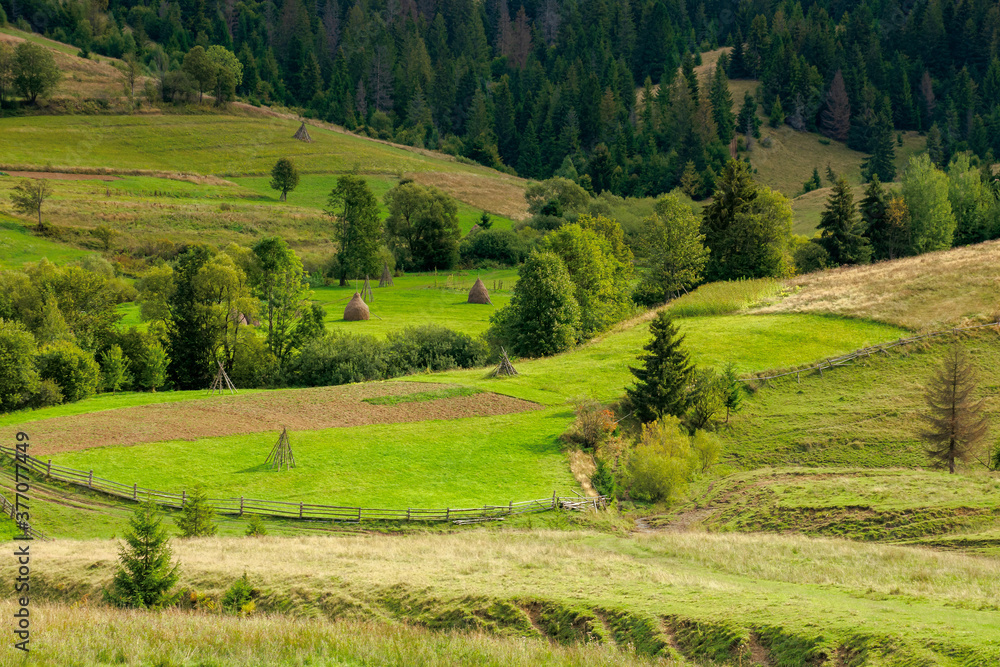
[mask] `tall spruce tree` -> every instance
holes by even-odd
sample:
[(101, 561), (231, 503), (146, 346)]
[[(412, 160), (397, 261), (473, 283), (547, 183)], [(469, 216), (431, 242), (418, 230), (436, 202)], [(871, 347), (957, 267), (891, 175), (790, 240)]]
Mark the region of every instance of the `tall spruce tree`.
[(170, 591), (179, 579), (179, 565), (171, 563), (172, 552), (169, 546), (169, 539), (156, 507), (150, 499), (138, 506), (131, 517), (124, 537), (125, 543), (119, 550), (119, 565), (113, 577), (111, 590), (105, 592), (105, 598), (116, 606), (146, 609), (158, 609), (168, 604), (171, 598)]
[(737, 130), (745, 135), (748, 149), (750, 147), (752, 139), (760, 136), (760, 121), (757, 115), (757, 103), (753, 96), (750, 92), (746, 92), (744, 98), (737, 120)]
[(888, 244), (887, 231), (887, 216), (889, 196), (876, 173), (870, 181), (866, 189), (865, 194), (859, 205), (861, 219), (864, 226), (865, 234), (872, 248), (872, 260), (879, 261), (890, 258), (891, 249)]
[(667, 415), (682, 417), (688, 408), (689, 386), (693, 377), (694, 367), (685, 351), (681, 347), (685, 337), (680, 334), (668, 311), (663, 311), (651, 322), (650, 331), (654, 338), (643, 348), (647, 352), (638, 358), (641, 366), (628, 369), (636, 379), (636, 386), (626, 387), (626, 393), (640, 422), (648, 423)]
[(893, 130), (891, 119), (887, 112), (879, 113), (878, 118), (874, 126), (871, 141), (871, 155), (864, 162), (862, 166), (862, 173), (865, 179), (871, 181), (875, 176), (884, 182), (891, 182), (896, 176)]
[(335, 188), (330, 193), (326, 210), (336, 221), (336, 239), (339, 244), (337, 271), (341, 286), (346, 286), (348, 278), (356, 279), (376, 275), (381, 269), (381, 261), (378, 254), (382, 233), (382, 223), (379, 217), (378, 202), (364, 178), (353, 173), (339, 177)]
[(864, 235), (853, 199), (851, 187), (842, 176), (834, 185), (819, 224), (821, 232), (819, 242), (827, 251), (830, 257), (830, 261), (837, 265), (858, 264), (869, 263), (872, 253), (870, 244)]
[(723, 145), (727, 145), (733, 140), (736, 123), (736, 119), (732, 109), (733, 102), (729, 87), (729, 83), (725, 68), (718, 66), (714, 69), (709, 98), (712, 108), (712, 113), (716, 126), (718, 136)]

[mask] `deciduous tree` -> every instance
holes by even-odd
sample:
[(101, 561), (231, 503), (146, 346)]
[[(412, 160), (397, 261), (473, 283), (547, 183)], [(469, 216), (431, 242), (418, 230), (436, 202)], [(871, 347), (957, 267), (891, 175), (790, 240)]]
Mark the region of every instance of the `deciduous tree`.
[(43, 204), (51, 196), (51, 189), (46, 179), (22, 179), (12, 190), (10, 197), (15, 210), (26, 215), (37, 215), (39, 230), (44, 229), (41, 215)]
[(348, 278), (360, 278), (378, 275), (382, 265), (378, 253), (382, 230), (382, 224), (379, 218), (377, 201), (366, 181), (360, 176), (349, 174), (340, 177), (328, 200), (326, 212), (335, 219), (335, 237), (339, 245), (337, 270), (341, 286), (346, 286)]
[(456, 202), (444, 192), (432, 186), (424, 186), (411, 182), (404, 182), (387, 192), (384, 199), (389, 211), (389, 216), (385, 222), (390, 244), (398, 263), (405, 268), (417, 270), (452, 269), (458, 258), (458, 241), (461, 235), (457, 215), (458, 211)]
[(952, 244), (956, 223), (949, 198), (949, 186), (947, 176), (933, 164), (926, 153), (912, 157), (904, 175), (902, 191), (910, 217), (910, 252), (917, 254), (950, 248)]
[(37, 98), (46, 96), (53, 91), (61, 78), (61, 74), (49, 49), (29, 41), (23, 41), (14, 49), (13, 74), (13, 85), (29, 103), (34, 104)]
[(674, 297), (700, 282), (709, 254), (704, 244), (705, 237), (700, 230), (700, 221), (691, 208), (675, 195), (669, 194), (660, 197), (654, 206), (654, 213), (643, 221), (641, 236), (641, 248), (651, 266), (641, 279), (638, 293), (645, 305), (655, 305)]
[(270, 186), (274, 190), (280, 191), (280, 201), (287, 201), (287, 193), (295, 189), (299, 182), (299, 175), (293, 161), (289, 158), (281, 157), (272, 168)]

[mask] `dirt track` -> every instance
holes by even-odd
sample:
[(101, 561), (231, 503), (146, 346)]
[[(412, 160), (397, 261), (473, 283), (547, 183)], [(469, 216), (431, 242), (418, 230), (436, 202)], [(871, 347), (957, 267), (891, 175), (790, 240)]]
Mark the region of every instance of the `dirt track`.
[(445, 388), (449, 386), (429, 383), (393, 383), (389, 382), (271, 392), (246, 395), (211, 396), (204, 399), (115, 409), (78, 415), (52, 418), (5, 428), (8, 441), (17, 429), (30, 433), (33, 455), (41, 457), (57, 453), (106, 446), (118, 446), (172, 440), (188, 440), (276, 430), (284, 426), (292, 430), (309, 430), (506, 414), (536, 409), (541, 407), (531, 402), (491, 393), (389, 405), (372, 405), (361, 400), (370, 397), (401, 395)]

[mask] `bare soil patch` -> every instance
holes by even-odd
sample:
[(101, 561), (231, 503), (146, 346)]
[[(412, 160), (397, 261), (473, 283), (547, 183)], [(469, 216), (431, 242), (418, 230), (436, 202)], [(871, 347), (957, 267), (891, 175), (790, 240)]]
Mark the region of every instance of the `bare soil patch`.
[[(363, 402), (364, 398), (415, 393), (449, 387), (440, 383), (375, 383), (241, 395), (210, 396), (204, 399), (115, 409), (30, 422), (16, 428), (30, 433), (33, 445), (32, 455), (41, 456), (105, 446), (126, 446), (150, 442), (198, 439), (270, 431), (285, 427), (294, 430), (306, 430), (500, 415), (539, 409), (539, 405), (528, 401), (490, 393), (392, 405), (374, 405)], [(8, 436), (13, 439), (14, 432), (12, 428)]]
[(66, 180), (92, 180), (109, 181), (120, 180), (120, 177), (111, 175), (52, 172), (22, 171), (6, 171), (9, 176), (26, 178), (39, 179)]

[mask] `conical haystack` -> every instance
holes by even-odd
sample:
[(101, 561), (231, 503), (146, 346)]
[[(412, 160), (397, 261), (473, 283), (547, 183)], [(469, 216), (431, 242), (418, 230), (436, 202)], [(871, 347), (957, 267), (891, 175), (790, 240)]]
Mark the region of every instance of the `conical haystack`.
[(477, 277), (476, 282), (470, 290), (467, 303), (484, 304), (492, 305), (488, 291), (481, 279)]
[(345, 308), (344, 317), (344, 321), (357, 321), (370, 319), (369, 309), (357, 291)]
[(304, 122), (302, 122), (299, 129), (298, 129), (293, 138), (297, 139), (304, 142), (310, 143), (313, 141), (310, 136), (307, 130), (306, 126)]
[(387, 263), (384, 264), (384, 269), (381, 275), (379, 283), (379, 287), (385, 287), (394, 285), (391, 271), (390, 271)]
[(497, 368), (491, 373), (491, 377), (508, 376), (515, 376), (519, 373), (514, 369), (504, 348), (501, 347), (502, 356), (501, 361)]

